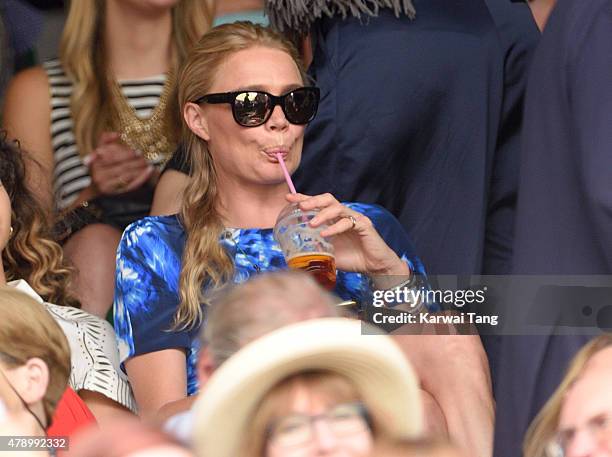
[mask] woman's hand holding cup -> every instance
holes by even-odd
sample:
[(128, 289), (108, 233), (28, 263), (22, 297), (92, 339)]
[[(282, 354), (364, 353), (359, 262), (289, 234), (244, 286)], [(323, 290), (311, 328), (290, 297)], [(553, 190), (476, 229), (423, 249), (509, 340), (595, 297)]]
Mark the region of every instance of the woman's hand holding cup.
[(329, 193), (315, 196), (310, 196), (299, 194), (289, 194), (285, 197), (289, 202), (299, 204), (299, 208), (305, 211), (318, 209), (318, 213), (309, 223), (311, 227), (315, 228), (324, 224), (328, 226), (320, 233), (324, 237), (329, 238), (334, 248), (336, 267), (341, 270), (365, 273), (371, 275), (400, 275), (405, 276), (411, 274), (410, 269), (385, 242), (375, 229), (371, 220), (366, 216), (342, 204)]

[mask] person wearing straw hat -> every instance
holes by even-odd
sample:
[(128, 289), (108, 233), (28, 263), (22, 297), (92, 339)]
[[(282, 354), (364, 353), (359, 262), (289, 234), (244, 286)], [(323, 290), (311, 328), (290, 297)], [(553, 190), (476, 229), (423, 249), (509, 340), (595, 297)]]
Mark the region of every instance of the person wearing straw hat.
[[(228, 290), (224, 290), (208, 309), (206, 326), (199, 336), (201, 347), (198, 356), (197, 370), (200, 387), (204, 386), (217, 369), (243, 347), (254, 340), (282, 327), (313, 319), (349, 316), (346, 307), (338, 303), (338, 299), (318, 285), (311, 276), (304, 272), (294, 271), (282, 271), (261, 275), (241, 284), (233, 285)], [(191, 443), (193, 424), (193, 406), (199, 395), (194, 395), (164, 406), (157, 417), (165, 422), (164, 428), (187, 444)], [(446, 421), (439, 405), (428, 392), (421, 388), (421, 398), (423, 402), (427, 433), (441, 438), (447, 436)]]
[(400, 349), (390, 337), (383, 335), (363, 336), (361, 322), (343, 317), (311, 320), (281, 328), (245, 346), (216, 371), (203, 390), (195, 406), (196, 424), (193, 437), (197, 456), (236, 457), (343, 456), (347, 457), (368, 456), (377, 438), (418, 438), (423, 432), (423, 412), (416, 375)]
[(418, 258), (406, 233), (394, 217), (381, 207), (356, 203), (341, 204), (329, 194), (315, 196), (289, 195), (280, 161), (285, 163), (290, 174), (299, 166), (305, 125), (315, 116), (319, 97), (318, 90), (308, 84), (297, 53), (291, 44), (273, 30), (244, 22), (219, 26), (204, 35), (190, 53), (178, 77), (178, 100), (183, 116), (183, 142), (189, 154), (194, 178), (185, 193), (180, 215), (143, 218), (126, 229), (118, 250), (114, 312), (121, 359), (125, 366), (141, 415), (152, 415), (163, 405), (197, 392), (195, 367), (198, 331), (203, 322), (205, 293), (229, 282), (241, 282), (260, 272), (287, 268), (287, 264), (271, 228), (287, 202), (299, 203), (301, 210), (320, 209), (319, 215), (310, 222), (311, 226), (330, 225), (320, 234), (331, 239), (338, 271), (335, 291), (342, 299), (368, 303), (374, 287), (385, 288), (381, 281), (393, 276), (396, 282), (414, 288), (427, 287), (425, 269)]

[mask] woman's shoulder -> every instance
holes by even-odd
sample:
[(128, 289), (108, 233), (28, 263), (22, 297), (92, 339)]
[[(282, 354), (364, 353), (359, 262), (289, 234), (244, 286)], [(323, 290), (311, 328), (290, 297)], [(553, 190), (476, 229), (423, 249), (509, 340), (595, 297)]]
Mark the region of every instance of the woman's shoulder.
[(22, 105), (30, 100), (38, 106), (42, 107), (48, 105), (49, 97), (49, 84), (48, 75), (43, 66), (37, 66), (25, 69), (17, 73), (10, 81), (5, 93), (6, 103), (10, 104), (14, 100), (16, 104)]
[(41, 65), (32, 67), (20, 71), (13, 77), (9, 86), (9, 90), (12, 87), (16, 89), (39, 89), (37, 90), (45, 89), (48, 93), (48, 73), (44, 66)]
[(53, 303), (43, 302), (48, 311), (59, 321), (63, 321), (68, 325), (75, 326), (77, 325), (82, 328), (94, 328), (108, 330), (113, 330), (109, 323), (105, 320), (80, 309), (68, 306), (61, 306)]
[(159, 252), (164, 251), (164, 257), (172, 256), (180, 258), (185, 240), (185, 232), (183, 227), (179, 220), (178, 215), (170, 216), (148, 216), (134, 222), (127, 227), (124, 232), (119, 247), (118, 254), (123, 260), (130, 259), (135, 262), (139, 262), (144, 261), (152, 255), (158, 258)]
[(127, 226), (123, 235), (124, 238), (129, 238), (135, 235), (137, 238), (151, 234), (158, 238), (162, 238), (178, 236), (184, 236), (184, 230), (182, 225), (179, 220), (178, 215), (165, 215), (161, 216), (148, 216), (138, 220)]
[(81, 326), (86, 325), (94, 325), (100, 328), (105, 327), (112, 330), (108, 322), (83, 310), (69, 306), (63, 306), (44, 301), (36, 291), (23, 279), (9, 281), (7, 285), (16, 289), (32, 298), (43, 305), (44, 305), (48, 312), (53, 315), (56, 320), (65, 322), (69, 325), (78, 324)]

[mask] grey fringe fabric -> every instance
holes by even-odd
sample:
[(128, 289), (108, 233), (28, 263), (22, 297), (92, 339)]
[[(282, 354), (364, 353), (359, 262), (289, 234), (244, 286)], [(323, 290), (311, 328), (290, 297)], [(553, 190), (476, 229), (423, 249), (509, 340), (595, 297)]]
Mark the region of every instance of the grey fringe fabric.
[(265, 5), (266, 12), (272, 26), (281, 32), (290, 31), (302, 33), (306, 33), (314, 21), (324, 15), (330, 17), (340, 14), (344, 19), (349, 15), (359, 18), (366, 16), (374, 17), (378, 15), (380, 9), (391, 9), (398, 18), (402, 14), (411, 18), (415, 18), (416, 12), (410, 0), (266, 0)]

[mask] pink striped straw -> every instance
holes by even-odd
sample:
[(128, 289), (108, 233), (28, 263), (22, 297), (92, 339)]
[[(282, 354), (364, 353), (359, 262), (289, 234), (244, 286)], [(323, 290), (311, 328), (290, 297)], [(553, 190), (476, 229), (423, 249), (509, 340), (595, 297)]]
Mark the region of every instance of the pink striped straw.
[(285, 178), (285, 179), (292, 194), (296, 194), (297, 193), (294, 185), (287, 169), (281, 153), (277, 153), (276, 156), (283, 171)]

